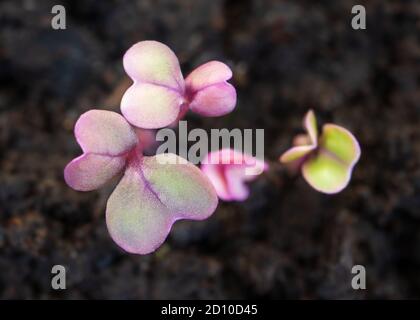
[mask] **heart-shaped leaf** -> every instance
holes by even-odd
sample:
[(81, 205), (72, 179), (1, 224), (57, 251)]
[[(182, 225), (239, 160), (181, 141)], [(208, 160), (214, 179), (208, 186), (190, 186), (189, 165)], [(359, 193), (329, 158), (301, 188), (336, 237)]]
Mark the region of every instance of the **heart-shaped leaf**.
[(67, 184), (74, 189), (80, 191), (88, 191), (96, 189), (103, 185), (122, 170), (125, 164), (126, 153), (135, 147), (137, 141), (137, 137), (134, 131), (122, 116), (114, 112), (99, 110), (90, 110), (79, 117), (75, 127), (75, 135), (78, 142), (84, 152), (84, 154), (73, 160), (65, 167), (64, 173), (64, 177)]
[(209, 180), (202, 174), (198, 168), (189, 163), (182, 163), (178, 156), (171, 154), (160, 154), (153, 157), (144, 157), (136, 162), (129, 165), (124, 176), (109, 199), (107, 205), (106, 216), (108, 229), (114, 241), (126, 251), (139, 254), (147, 254), (157, 249), (167, 237), (173, 223), (180, 219), (202, 220), (208, 218), (214, 211), (217, 206), (217, 195)]
[(132, 46), (126, 53), (123, 60), (124, 67), (127, 73), (135, 83), (125, 92), (121, 102), (121, 111), (127, 120), (132, 124), (138, 127), (149, 129), (165, 127), (174, 121), (177, 117), (180, 111), (180, 107), (184, 102), (184, 80), (180, 68), (178, 60), (176, 56), (168, 46), (156, 41), (142, 41)]

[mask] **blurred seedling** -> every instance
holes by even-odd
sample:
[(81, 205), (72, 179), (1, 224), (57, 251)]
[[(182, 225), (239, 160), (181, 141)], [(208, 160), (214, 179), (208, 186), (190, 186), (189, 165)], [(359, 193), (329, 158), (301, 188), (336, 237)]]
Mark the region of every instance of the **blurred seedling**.
[(318, 191), (329, 194), (337, 193), (343, 190), (348, 184), (351, 178), (352, 172), (355, 165), (359, 160), (361, 152), (359, 144), (353, 134), (344, 128), (334, 124), (324, 124), (321, 135), (318, 138), (317, 122), (313, 111), (311, 109), (305, 116), (303, 125), (306, 130), (306, 134), (297, 135), (293, 141), (294, 146), (283, 154), (280, 158), (280, 162), (291, 164), (300, 168), (304, 178), (312, 187)]
[(268, 164), (252, 156), (230, 149), (223, 149), (209, 153), (203, 160), (201, 167), (202, 172), (207, 175), (207, 176), (213, 184), (220, 199), (227, 201), (245, 201), (249, 196), (250, 191), (246, 183), (256, 179), (258, 175), (269, 169), (268, 168)]

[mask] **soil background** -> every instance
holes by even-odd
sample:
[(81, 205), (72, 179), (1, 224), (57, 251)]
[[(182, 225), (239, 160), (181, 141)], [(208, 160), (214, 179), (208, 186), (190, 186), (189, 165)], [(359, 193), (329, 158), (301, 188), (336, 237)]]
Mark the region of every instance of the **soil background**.
[[(420, 3), (416, 1), (345, 0), (329, 1), (188, 0), (96, 1), (0, 1), (0, 299), (195, 299), (214, 298), (327, 299), (420, 298)], [(265, 157), (271, 169), (250, 185), (252, 191), (249, 199), (241, 203), (220, 203), (213, 217), (201, 222), (177, 221), (166, 243), (156, 253), (145, 256), (130, 255), (118, 248), (107, 232), (104, 216), (106, 201), (113, 189), (113, 184), (97, 191), (82, 193), (70, 189), (63, 180), (63, 167), (81, 151), (71, 132), (79, 114), (93, 108), (119, 111), (120, 96), (131, 83), (122, 66), (122, 55), (132, 44), (147, 39), (162, 41), (172, 48), (179, 58), (184, 75), (203, 62), (220, 59), (232, 67), (238, 95), (237, 108), (229, 115), (217, 119), (187, 115), (190, 128), (265, 128)], [(362, 154), (350, 184), (343, 192), (333, 196), (323, 195), (310, 188), (300, 175), (292, 173), (277, 162), (278, 156), (290, 146), (293, 136), (301, 131), (302, 118), (309, 108), (314, 108), (320, 123), (333, 122), (350, 129), (360, 141)], [(56, 263), (67, 267), (67, 290), (51, 290), (51, 269)], [(357, 4), (365, 5), (367, 12), (367, 30), (351, 29), (351, 7)], [(64, 4), (67, 14), (67, 30), (53, 30), (51, 8), (56, 4)], [(366, 267), (367, 290), (353, 290), (351, 268), (359, 264)]]

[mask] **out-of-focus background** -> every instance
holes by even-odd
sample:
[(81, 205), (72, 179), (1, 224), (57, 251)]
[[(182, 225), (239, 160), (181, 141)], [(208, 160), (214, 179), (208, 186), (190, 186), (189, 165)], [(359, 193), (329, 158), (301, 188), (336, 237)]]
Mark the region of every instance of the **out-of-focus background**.
[[(346, 0), (328, 1), (236, 0), (40, 1), (0, 1), (0, 299), (102, 299), (288, 298), (311, 299), (420, 298), (420, 5), (419, 1)], [(172, 48), (179, 58), (184, 75), (207, 60), (222, 60), (232, 67), (239, 100), (237, 107), (231, 114), (218, 118), (205, 118), (188, 115), (189, 126), (206, 128), (265, 128), (265, 158), (271, 165), (271, 170), (251, 184), (251, 197), (243, 203), (221, 203), (212, 218), (201, 222), (181, 221), (175, 224), (169, 238), (158, 252), (145, 256), (129, 255), (118, 248), (107, 232), (104, 216), (105, 203), (114, 186), (87, 193), (74, 192), (63, 181), (63, 166), (81, 152), (73, 136), (72, 128), (79, 115), (93, 107), (118, 111), (121, 97), (130, 82), (122, 67), (122, 55), (134, 43), (147, 39), (162, 41)], [(310, 188), (300, 175), (292, 174), (277, 162), (278, 156), (288, 148), (294, 135), (301, 131), (302, 118), (309, 108), (314, 108), (320, 123), (333, 122), (350, 129), (361, 142), (362, 156), (349, 186), (339, 195), (325, 196)], [(357, 4), (366, 5), (368, 29), (356, 31), (351, 28), (351, 7)], [(368, 289), (356, 291), (351, 288), (351, 267), (357, 263), (366, 267)], [(51, 269), (56, 263), (67, 267), (67, 290), (51, 290)], [(57, 4), (65, 5), (67, 14), (67, 30), (53, 30), (51, 8)]]

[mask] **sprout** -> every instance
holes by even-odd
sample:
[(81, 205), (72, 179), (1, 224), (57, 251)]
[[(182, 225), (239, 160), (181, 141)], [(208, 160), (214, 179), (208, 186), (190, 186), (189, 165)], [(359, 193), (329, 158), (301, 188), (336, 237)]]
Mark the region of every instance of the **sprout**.
[(268, 169), (268, 164), (249, 155), (243, 154), (231, 149), (222, 149), (224, 150), (215, 151), (210, 153), (203, 159), (201, 169), (207, 176), (213, 184), (220, 199), (227, 201), (243, 201), (249, 197), (249, 189), (245, 183), (253, 180), (264, 171)]
[(69, 163), (64, 170), (64, 175), (66, 183), (75, 190), (86, 191), (97, 189), (114, 177), (124, 171), (123, 176), (108, 200), (106, 210), (107, 227), (113, 240), (126, 251), (139, 254), (147, 254), (152, 252), (160, 246), (166, 238), (174, 222), (181, 219), (201, 220), (209, 217), (215, 210), (218, 202), (217, 195), (211, 183), (199, 169), (190, 163), (181, 162), (176, 154), (162, 154), (150, 157), (142, 156), (142, 146), (134, 130), (122, 116), (114, 112), (98, 110), (91, 110), (80, 116), (75, 126), (75, 136), (83, 151), (82, 155)]
[(189, 110), (205, 116), (219, 116), (224, 115), (232, 111), (236, 104), (236, 92), (234, 87), (226, 81), (232, 77), (232, 72), (228, 66), (218, 61), (211, 61), (202, 65), (194, 70), (184, 81), (177, 58), (170, 48), (163, 44), (155, 41), (142, 41), (132, 46), (126, 53), (123, 60), (125, 70), (135, 83), (125, 92), (121, 102), (121, 111), (125, 118), (134, 126), (147, 129), (166, 127), (183, 116)]
[(311, 109), (306, 115), (304, 121), (304, 126), (307, 132), (307, 135), (298, 135), (294, 140), (294, 146), (283, 154), (280, 158), (281, 163), (294, 163), (301, 166), (303, 175), (306, 181), (315, 189), (321, 192), (329, 194), (337, 193), (344, 189), (348, 184), (350, 180), (353, 168), (358, 161), (361, 153), (359, 144), (353, 135), (346, 129), (333, 124), (324, 124), (322, 133), (318, 140), (317, 123), (314, 113)]

